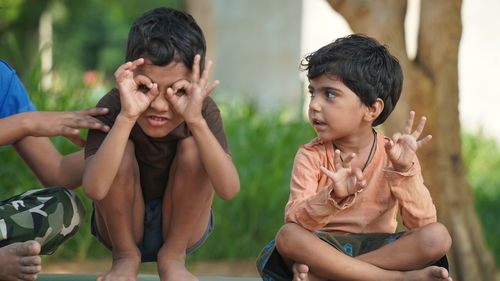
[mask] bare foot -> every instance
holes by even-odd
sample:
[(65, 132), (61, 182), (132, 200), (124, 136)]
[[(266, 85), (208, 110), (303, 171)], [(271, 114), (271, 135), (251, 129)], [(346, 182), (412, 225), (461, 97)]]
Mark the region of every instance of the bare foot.
[(444, 268), (435, 266), (431, 266), (420, 270), (414, 271), (404, 272), (403, 279), (405, 281), (452, 281), (452, 279), (449, 275), (448, 271)]
[(41, 247), (38, 242), (31, 240), (30, 241), (14, 243), (0, 248), (0, 280), (11, 281), (23, 280), (30, 281), (36, 279), (41, 270), (41, 258), (37, 255), (40, 253)]
[(139, 257), (133, 255), (131, 256), (114, 257), (113, 260), (111, 269), (97, 278), (96, 281), (137, 281), (137, 277), (140, 269), (140, 257)]
[(158, 262), (158, 270), (160, 277), (160, 281), (199, 281), (199, 279), (188, 271), (185, 266), (185, 259), (159, 259)]
[(294, 281), (309, 281), (308, 275), (309, 271), (309, 267), (307, 265), (298, 263), (294, 263), (292, 267), (293, 275), (294, 275), (293, 280)]

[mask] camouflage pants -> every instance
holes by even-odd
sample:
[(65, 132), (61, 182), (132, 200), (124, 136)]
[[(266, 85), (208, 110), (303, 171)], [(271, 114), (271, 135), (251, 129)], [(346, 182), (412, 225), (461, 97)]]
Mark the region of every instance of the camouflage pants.
[(42, 246), (41, 254), (51, 254), (65, 241), (77, 232), (82, 222), (85, 215), (85, 209), (81, 200), (75, 192), (61, 187), (54, 187), (50, 188), (35, 189), (7, 199), (0, 202), (0, 247), (11, 244), (15, 242), (21, 242), (29, 240), (37, 240)]

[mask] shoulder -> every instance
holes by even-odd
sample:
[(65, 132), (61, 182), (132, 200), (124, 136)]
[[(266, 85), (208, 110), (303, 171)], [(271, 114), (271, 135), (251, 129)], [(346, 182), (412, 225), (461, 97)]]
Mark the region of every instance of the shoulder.
[(204, 100), (202, 108), (202, 115), (204, 116), (209, 115), (215, 113), (220, 114), (220, 111), (215, 101), (209, 96)]
[(118, 109), (121, 107), (120, 102), (120, 97), (119, 92), (117, 88), (113, 88), (97, 102), (97, 107), (105, 107), (118, 108)]
[(314, 161), (325, 162), (328, 157), (328, 152), (329, 150), (327, 146), (329, 142), (325, 142), (319, 139), (320, 138), (315, 138), (308, 143), (301, 146), (299, 148), (296, 155), (295, 161), (298, 162), (304, 161), (309, 162)]
[(6, 73), (10, 72), (11, 73), (16, 71), (6, 62), (4, 60), (0, 59), (0, 73), (2, 76), (5, 72)]
[(11, 81), (15, 75), (15, 70), (6, 62), (0, 59), (0, 85), (1, 89), (0, 94), (2, 94), (6, 93), (8, 88), (10, 87)]

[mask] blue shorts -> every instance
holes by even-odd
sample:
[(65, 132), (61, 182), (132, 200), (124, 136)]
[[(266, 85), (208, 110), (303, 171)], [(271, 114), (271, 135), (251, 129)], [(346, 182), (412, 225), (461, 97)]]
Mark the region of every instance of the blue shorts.
[[(143, 237), (137, 245), (141, 253), (141, 262), (157, 262), (157, 254), (164, 242), (162, 232), (162, 199), (160, 198), (145, 202), (144, 227)], [(214, 217), (213, 212), (211, 209), (209, 221), (207, 228), (200, 240), (186, 250), (186, 254), (190, 254), (200, 247), (206, 240), (214, 228)], [(105, 246), (110, 250), (112, 250), (111, 246), (106, 243), (99, 234), (95, 217), (95, 208), (93, 209), (91, 220), (91, 233)]]

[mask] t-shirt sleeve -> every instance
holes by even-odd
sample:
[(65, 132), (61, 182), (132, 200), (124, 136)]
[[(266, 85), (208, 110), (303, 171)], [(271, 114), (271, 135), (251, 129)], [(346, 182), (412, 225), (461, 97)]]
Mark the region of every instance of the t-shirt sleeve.
[(28, 96), (25, 88), (20, 80), (16, 74), (15, 70), (11, 68), (8, 64), (1, 60), (0, 61), (0, 118), (4, 118), (15, 114), (32, 111), (36, 111), (36, 108), (31, 101)]
[(224, 131), (222, 117), (221, 119), (220, 111), (215, 102), (209, 97), (207, 97), (204, 106), (203, 112), (203, 116), (207, 122), (209, 128), (212, 132), (226, 153), (230, 154), (230, 151), (228, 143), (227, 138)]
[[(119, 93), (117, 89), (113, 89), (107, 94), (97, 103), (96, 107), (104, 107), (109, 109), (108, 114), (96, 116), (93, 116), (111, 128), (113, 125), (121, 109)], [(95, 154), (106, 137), (107, 133), (99, 130), (89, 130), (88, 133), (85, 149), (85, 159)]]

